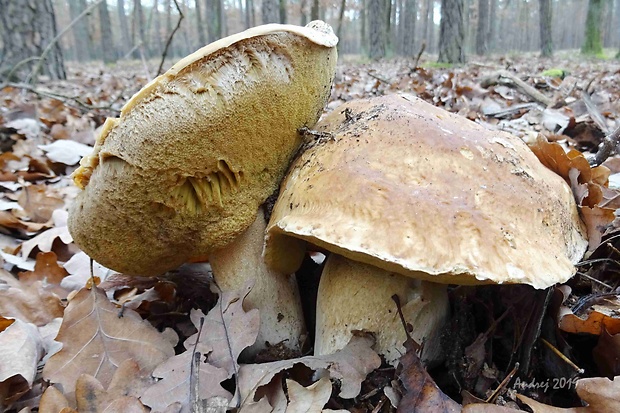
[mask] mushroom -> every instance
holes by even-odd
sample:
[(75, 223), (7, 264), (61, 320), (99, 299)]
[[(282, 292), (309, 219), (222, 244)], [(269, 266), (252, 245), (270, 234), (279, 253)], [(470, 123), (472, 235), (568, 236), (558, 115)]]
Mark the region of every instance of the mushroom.
[[(584, 226), (579, 217), (571, 190), (562, 178), (546, 168), (520, 139), (507, 133), (491, 131), (462, 117), (447, 112), (410, 95), (390, 95), (384, 97), (352, 101), (341, 106), (316, 125), (319, 134), (331, 133), (331, 138), (321, 138), (295, 161), (284, 181), (269, 224), (264, 253), (267, 264), (278, 271), (293, 272), (299, 267), (308, 243), (333, 253), (328, 259), (319, 285), (315, 351), (321, 354), (332, 352), (346, 344), (352, 328), (373, 330), (378, 336), (377, 349), (391, 361), (403, 349), (404, 331), (395, 339), (396, 308), (389, 298), (395, 293), (414, 308), (404, 314), (419, 336), (432, 337), (446, 313), (446, 298), (439, 284), (525, 283), (540, 289), (568, 280), (575, 272), (574, 264), (581, 258), (587, 247)], [(435, 351), (430, 340), (426, 350)]]
[[(216, 263), (218, 250), (230, 255), (227, 247), (256, 221), (258, 208), (276, 189), (302, 140), (297, 129), (314, 125), (321, 114), (329, 95), (335, 71), (337, 38), (329, 25), (316, 20), (305, 27), (274, 24), (260, 26), (217, 41), (184, 58), (133, 96), (122, 109), (120, 118), (106, 120), (92, 154), (84, 158), (74, 174), (74, 182), (83, 189), (72, 206), (68, 225), (75, 242), (93, 259), (114, 270), (134, 275), (157, 275), (198, 257), (207, 257)], [(280, 274), (273, 287), (285, 298), (278, 300), (284, 307), (272, 310), (287, 316), (295, 326), (267, 325), (261, 320), (261, 331), (272, 331), (268, 340), (290, 339), (289, 345), (295, 346), (303, 325), (298, 302), (290, 302), (297, 295), (294, 290), (280, 291), (283, 285), (289, 285), (287, 274)], [(262, 309), (273, 304), (258, 296), (258, 289), (246, 299), (247, 306)], [(242, 237), (248, 242), (263, 243), (253, 235)], [(230, 284), (215, 272), (215, 280), (222, 285)], [(252, 278), (258, 275), (253, 271), (242, 276)], [(252, 248), (236, 242), (236, 248)], [(219, 266), (222, 274), (232, 272)]]

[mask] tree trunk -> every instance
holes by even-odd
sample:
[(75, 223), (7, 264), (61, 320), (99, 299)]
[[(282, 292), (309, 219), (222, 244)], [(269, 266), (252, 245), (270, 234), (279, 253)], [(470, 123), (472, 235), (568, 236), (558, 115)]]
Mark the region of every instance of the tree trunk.
[(414, 56), (416, 52), (415, 47), (415, 24), (417, 16), (417, 6), (415, 0), (404, 0), (403, 20), (403, 38), (402, 51), (404, 56)]
[(336, 34), (339, 39), (341, 37), (343, 21), (344, 13), (346, 5), (346, 0), (341, 0), (339, 16), (338, 20), (338, 24)]
[(199, 47), (201, 47), (207, 44), (207, 38), (205, 32), (204, 25), (202, 20), (201, 5), (200, 6), (201, 0), (195, 0), (195, 8), (197, 28), (198, 33)]
[(602, 21), (602, 0), (589, 0), (585, 29), (585, 39), (581, 50), (582, 54), (595, 55), (602, 54), (602, 49), (601, 30), (600, 25)]
[(495, 51), (497, 47), (496, 41), (497, 33), (497, 14), (498, 0), (491, 0), (489, 15), (489, 33), (487, 45), (489, 51)]
[[(91, 54), (92, 48), (91, 48), (88, 16), (84, 16), (76, 22), (72, 29), (73, 39), (74, 37), (75, 53), (73, 58), (81, 62), (87, 61), (92, 58)], [(87, 6), (83, 0), (69, 0), (68, 3), (71, 20), (74, 21)]]
[(221, 0), (207, 0), (207, 20), (208, 38), (208, 42), (211, 43), (221, 38), (222, 37), (221, 12), (222, 4)]
[(286, 0), (279, 0), (279, 15), (280, 19), (279, 19), (281, 24), (286, 24), (287, 22), (287, 7)]
[(551, 0), (539, 0), (540, 14), (540, 30), (541, 52), (542, 57), (551, 57), (553, 53), (552, 30), (552, 7)]
[(372, 59), (379, 59), (385, 56), (386, 48), (385, 12), (384, 8), (385, 2), (384, 0), (368, 0), (369, 8), (368, 7), (369, 29), (369, 40), (370, 44), (369, 57)]
[(427, 36), (429, 48), (429, 52), (434, 52), (437, 50), (437, 46), (435, 38), (435, 29), (434, 16), (435, 0), (428, 0), (429, 6), (427, 13), (428, 28)]
[[(57, 34), (53, 5), (51, 0), (30, 1), (26, 0), (0, 0), (0, 37), (3, 47), (0, 57), (0, 78), (5, 78), (12, 70), (11, 80), (23, 80), (37, 64), (39, 57)], [(54, 79), (65, 79), (66, 75), (62, 53), (59, 45), (57, 42), (48, 53), (45, 61), (42, 66), (43, 73)]]
[(111, 27), (111, 21), (108, 9), (107, 2), (105, 1), (99, 3), (98, 7), (100, 26), (100, 34), (101, 48), (103, 55), (102, 57), (105, 64), (114, 63), (117, 59), (117, 52), (114, 43)]
[(478, 5), (478, 20), (476, 36), (476, 55), (485, 55), (488, 50), (489, 26), (489, 0), (479, 0)]
[(312, 0), (311, 13), (311, 20), (318, 20), (319, 18), (319, 0)]
[(464, 45), (465, 39), (465, 31), (463, 19), (463, 10), (464, 4), (463, 0), (442, 0), (441, 7), (441, 16), (439, 40), (439, 57), (438, 61), (441, 63), (465, 63)]
[(121, 33), (121, 38), (119, 43), (119, 47), (121, 52), (124, 56), (129, 50), (131, 45), (127, 42), (131, 38), (130, 35), (129, 26), (127, 21), (127, 17), (125, 11), (125, 0), (117, 0), (117, 11), (118, 17)]
[(158, 54), (162, 54), (164, 46), (162, 42), (161, 27), (161, 16), (158, 7), (160, 0), (154, 0), (153, 19), (153, 27), (154, 47), (156, 48), (155, 52)]
[(278, 0), (261, 0), (261, 8), (262, 22), (263, 24), (272, 23), (278, 23), (279, 19), (279, 4)]
[(368, 50), (367, 21), (367, 16), (368, 16), (367, 12), (368, 0), (361, 0), (362, 6), (359, 12), (360, 14), (360, 33), (361, 51), (363, 55), (367, 55)]

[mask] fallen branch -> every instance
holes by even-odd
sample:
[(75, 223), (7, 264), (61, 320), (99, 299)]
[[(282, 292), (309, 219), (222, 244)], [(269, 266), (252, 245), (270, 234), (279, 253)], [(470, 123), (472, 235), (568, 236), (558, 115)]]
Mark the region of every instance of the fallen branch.
[(85, 103), (76, 97), (64, 95), (54, 92), (37, 89), (35, 86), (25, 83), (16, 83), (8, 82), (0, 85), (0, 90), (1, 90), (7, 87), (11, 87), (28, 91), (33, 93), (39, 96), (59, 100), (68, 105), (73, 107), (87, 111), (102, 110), (106, 110), (112, 112), (116, 115), (120, 115), (120, 110), (112, 107), (111, 105), (119, 100), (124, 95), (121, 92), (109, 105), (103, 106), (96, 106)]
[(589, 160), (591, 166), (597, 166), (601, 164), (615, 151), (617, 152), (617, 148), (620, 142), (620, 125), (610, 134), (609, 134), (603, 139), (602, 143), (594, 157)]
[(175, 34), (179, 29), (184, 16), (178, 4), (177, 0), (173, 0), (177, 10), (179, 14), (179, 18), (175, 27), (170, 34), (163, 51), (161, 61), (155, 76), (159, 76), (162, 72), (162, 70), (167, 54), (169, 48), (171, 44), (173, 38)]
[(39, 58), (38, 62), (30, 73), (26, 78), (25, 83), (36, 83), (38, 76), (44, 61), (49, 53), (59, 40), (65, 34), (79, 21), (85, 16), (89, 14), (96, 6), (103, 2), (103, 0), (97, 0), (89, 6), (81, 13), (59, 33), (53, 38), (43, 51)]
[(415, 70), (417, 68), (421, 57), (426, 47), (426, 41), (423, 41), (419, 51), (414, 61), (413, 69), (414, 68)]
[(546, 107), (552, 106), (553, 100), (540, 92), (533, 87), (529, 85), (513, 74), (507, 71), (500, 71), (484, 79), (480, 82), (482, 87), (486, 88), (498, 84), (516, 88), (520, 91)]

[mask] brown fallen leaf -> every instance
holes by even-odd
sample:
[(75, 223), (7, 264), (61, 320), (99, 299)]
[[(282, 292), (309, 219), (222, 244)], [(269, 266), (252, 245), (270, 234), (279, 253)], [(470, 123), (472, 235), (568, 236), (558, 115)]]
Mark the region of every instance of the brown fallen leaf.
[(605, 378), (587, 378), (578, 380), (576, 384), (576, 391), (580, 398), (589, 405), (586, 407), (580, 407), (563, 409), (543, 404), (525, 396), (518, 394), (517, 398), (522, 402), (532, 409), (534, 413), (605, 413), (620, 412), (620, 375), (612, 380)]
[[(16, 320), (10, 326), (0, 333), (0, 385), (8, 386), (10, 390), (8, 391), (9, 401), (13, 401), (17, 399), (31, 388), (37, 372), (37, 366), (43, 355), (43, 345), (41, 337), (36, 327), (32, 324), (24, 322), (20, 320)], [(0, 400), (1, 407), (3, 400)]]
[(330, 398), (332, 391), (332, 384), (328, 377), (324, 377), (306, 388), (295, 381), (288, 379), (286, 381), (288, 392), (289, 403), (286, 410), (293, 412), (308, 413), (320, 412)]
[(39, 223), (46, 223), (52, 218), (52, 214), (54, 210), (62, 208), (64, 205), (64, 201), (59, 198), (48, 194), (48, 189), (46, 185), (30, 185), (24, 187), (18, 199), (19, 204), (27, 214), (32, 222)]
[(53, 252), (41, 252), (37, 254), (35, 267), (34, 271), (30, 271), (20, 272), (18, 275), (20, 281), (26, 285), (30, 285), (37, 281), (42, 281), (46, 283), (59, 285), (64, 277), (68, 275), (68, 272), (62, 267), (58, 263), (56, 254)]
[(599, 337), (598, 343), (593, 350), (593, 357), (601, 375), (609, 377), (614, 377), (620, 375), (620, 334), (610, 334), (603, 326), (603, 330)]
[(111, 393), (105, 391), (103, 385), (95, 378), (86, 374), (82, 374), (78, 379), (76, 385), (76, 392), (77, 410), (81, 413), (97, 413), (102, 412), (117, 413), (144, 413), (149, 411), (136, 397), (128, 396), (122, 396)]
[(20, 230), (27, 232), (37, 232), (44, 228), (49, 227), (49, 223), (40, 223), (26, 222), (21, 220), (15, 216), (11, 213), (6, 211), (0, 211), (0, 226), (7, 228), (10, 228)]
[[(205, 354), (209, 354), (209, 364), (226, 370), (228, 374), (227, 378), (232, 377), (239, 369), (237, 360), (241, 352), (255, 342), (258, 335), (260, 323), (260, 316), (258, 310), (254, 309), (246, 312), (242, 307), (243, 301), (251, 290), (253, 283), (249, 283), (239, 290), (223, 292), (215, 306), (206, 316), (199, 310), (193, 310), (190, 315), (192, 322), (201, 333), (196, 350)], [(184, 345), (186, 349), (192, 350), (198, 337), (198, 332), (187, 339)], [(201, 329), (201, 321), (204, 317), (204, 324)]]
[(151, 373), (157, 365), (174, 355), (173, 346), (161, 334), (132, 310), (127, 309), (119, 319), (119, 308), (110, 302), (101, 289), (95, 288), (91, 290), (83, 289), (74, 296), (65, 311), (62, 324), (56, 340), (63, 344), (63, 349), (49, 359), (43, 371), (43, 376), (53, 383), (62, 384), (65, 393), (73, 392), (78, 378), (82, 374), (89, 374), (98, 379), (104, 387), (109, 385), (115, 372), (120, 364), (127, 359), (134, 359), (143, 374)]
[(398, 406), (398, 412), (405, 412), (410, 413), (421, 412), (430, 412), (437, 413), (444, 412), (457, 413), (461, 411), (461, 406), (442, 392), (428, 373), (421, 361), (415, 350), (419, 346), (409, 337), (405, 343), (407, 351), (400, 359), (400, 369), (399, 377), (405, 390)]
[(51, 322), (56, 318), (63, 316), (64, 310), (61, 300), (57, 295), (47, 289), (41, 281), (36, 281), (30, 285), (25, 285), (4, 270), (0, 269), (0, 316), (13, 318), (17, 319), (40, 326), (44, 326)]
[(70, 408), (69, 402), (59, 389), (53, 386), (49, 386), (45, 391), (41, 397), (39, 408), (39, 413), (57, 413), (61, 411), (66, 408)]
[(367, 335), (354, 335), (345, 348), (332, 354), (321, 356), (309, 356), (293, 359), (257, 364), (242, 365), (239, 370), (238, 379), (238, 393), (233, 400), (239, 400), (241, 406), (255, 402), (256, 391), (263, 386), (268, 385), (277, 374), (292, 367), (297, 364), (302, 364), (315, 371), (324, 370), (328, 373), (329, 377), (340, 384), (340, 390), (339, 397), (347, 399), (354, 398), (359, 394), (362, 382), (366, 377), (366, 375), (380, 366), (381, 362), (379, 357), (371, 347), (374, 343), (374, 339)]
[[(198, 380), (197, 391), (198, 400), (203, 400), (218, 396), (231, 400), (232, 396), (228, 391), (221, 387), (220, 383), (228, 378), (226, 369), (215, 367), (205, 360), (206, 354), (200, 354), (200, 361), (195, 363), (194, 354), (191, 350), (170, 358), (158, 366), (153, 372), (153, 376), (162, 379), (145, 391), (141, 397), (142, 402), (156, 411), (163, 411), (169, 406), (174, 404), (180, 407), (180, 412), (189, 413), (193, 402), (191, 391), (193, 380)], [(191, 366), (196, 366), (198, 372)]]
[(601, 303), (593, 305), (585, 318), (582, 318), (576, 315), (566, 306), (561, 307), (558, 314), (558, 320), (560, 329), (566, 332), (578, 334), (583, 333), (597, 335), (601, 334), (604, 327), (609, 334), (613, 335), (620, 333), (620, 319), (618, 316), (620, 309), (620, 297), (602, 299)]
[[(53, 250), (54, 243), (57, 239), (67, 245), (73, 242), (73, 239), (66, 225), (61, 226), (56, 226), (47, 230), (24, 242), (21, 246), (21, 253), (24, 258), (28, 257), (34, 248), (37, 247), (42, 252), (49, 252)], [(54, 214), (56, 215), (65, 215), (66, 211), (56, 210), (60, 212)]]
[(463, 407), (462, 413), (506, 413), (523, 412), (522, 410), (514, 409), (509, 407), (483, 403), (473, 403), (475, 404), (470, 404)]

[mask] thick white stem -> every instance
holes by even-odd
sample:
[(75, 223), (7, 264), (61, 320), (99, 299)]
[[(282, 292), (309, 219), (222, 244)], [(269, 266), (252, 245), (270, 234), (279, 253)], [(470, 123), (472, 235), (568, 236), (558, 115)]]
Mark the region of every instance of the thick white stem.
[(249, 279), (255, 279), (255, 283), (244, 303), (245, 310), (257, 308), (260, 313), (261, 325), (256, 343), (248, 351), (248, 355), (253, 355), (267, 347), (267, 343), (274, 345), (282, 342), (288, 349), (299, 350), (300, 336), (306, 332), (299, 295), (294, 276), (278, 273), (267, 268), (262, 257), (262, 253), (266, 223), (263, 212), (260, 212), (252, 225), (231, 244), (210, 254), (209, 258), (215, 279), (219, 287), (223, 290), (232, 290), (242, 288)]
[(318, 292), (315, 349), (315, 355), (329, 354), (344, 347), (352, 336), (351, 330), (364, 330), (373, 332), (377, 340), (374, 347), (389, 363), (394, 364), (405, 351), (403, 344), (406, 339), (406, 335), (397, 311), (397, 307), (391, 296), (398, 294), (405, 320), (413, 326), (412, 337), (419, 343), (424, 342), (423, 361), (428, 363), (438, 359), (440, 355), (439, 340), (441, 329), (448, 315), (449, 305), (445, 285), (421, 281), (383, 270), (367, 264), (356, 262), (332, 253), (327, 259), (321, 278)]

